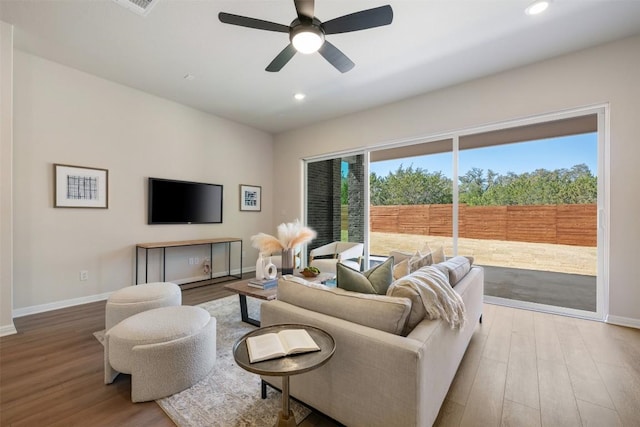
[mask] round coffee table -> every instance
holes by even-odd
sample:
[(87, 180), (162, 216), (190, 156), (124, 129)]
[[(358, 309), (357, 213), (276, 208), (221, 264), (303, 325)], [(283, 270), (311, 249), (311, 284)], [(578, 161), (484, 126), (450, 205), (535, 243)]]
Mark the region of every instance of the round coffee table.
[[(309, 325), (295, 324), (280, 324), (257, 329), (240, 338), (233, 348), (234, 359), (238, 365), (247, 371), (261, 375), (282, 377), (282, 409), (275, 424), (276, 427), (295, 427), (296, 423), (294, 415), (289, 406), (289, 376), (299, 374), (310, 371), (323, 365), (333, 356), (335, 349), (335, 342), (332, 336), (323, 330)], [(321, 351), (297, 354), (290, 356), (253, 363), (249, 363), (249, 358), (246, 341), (248, 337), (261, 335), (267, 333), (275, 333), (288, 329), (303, 329), (307, 331), (319, 347)]]

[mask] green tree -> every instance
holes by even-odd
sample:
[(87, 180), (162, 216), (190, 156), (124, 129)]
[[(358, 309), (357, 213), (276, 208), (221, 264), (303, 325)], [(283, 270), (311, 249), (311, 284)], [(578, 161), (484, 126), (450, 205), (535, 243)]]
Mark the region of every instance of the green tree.
[(341, 204), (346, 206), (349, 202), (348, 201), (348, 182), (347, 178), (343, 176), (341, 179)]
[(414, 169), (412, 165), (405, 169), (402, 164), (395, 172), (391, 172), (385, 177), (378, 177), (375, 173), (371, 173), (370, 182), (371, 203), (375, 205), (404, 205), (427, 204), (443, 204), (452, 203), (452, 181), (440, 172), (430, 172), (421, 168)]
[(518, 175), (510, 172), (506, 175), (498, 175), (489, 170), (485, 179), (482, 170), (475, 168), (460, 178), (460, 201), (472, 205), (547, 205), (562, 204), (595, 203), (597, 199), (597, 177), (593, 176), (587, 165), (581, 164), (574, 166), (570, 169), (560, 169), (552, 170), (540, 169)]
[(385, 182), (385, 177), (379, 177), (374, 171), (370, 175), (370, 203), (373, 205), (387, 205), (386, 201), (388, 198), (386, 191)]
[[(541, 169), (520, 174), (510, 172), (502, 176), (490, 169), (485, 173), (481, 168), (473, 168), (459, 178), (459, 201), (468, 205), (535, 205), (580, 204), (597, 203), (597, 179), (585, 164), (579, 164), (567, 169), (559, 169), (553, 170)], [(452, 202), (452, 181), (440, 172), (432, 172), (411, 166), (405, 168), (401, 165), (398, 169), (383, 178), (371, 172), (370, 181), (371, 204), (376, 205), (448, 204)]]

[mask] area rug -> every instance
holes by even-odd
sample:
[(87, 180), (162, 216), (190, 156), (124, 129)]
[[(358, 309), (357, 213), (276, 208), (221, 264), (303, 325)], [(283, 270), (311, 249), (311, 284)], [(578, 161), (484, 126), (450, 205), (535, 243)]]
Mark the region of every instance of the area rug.
[[(274, 424), (281, 406), (281, 394), (269, 387), (266, 400), (260, 398), (260, 379), (258, 375), (247, 372), (235, 363), (232, 353), (233, 344), (243, 335), (256, 327), (241, 321), (238, 297), (234, 295), (199, 305), (211, 313), (216, 318), (217, 328), (217, 352), (215, 365), (211, 373), (204, 379), (190, 388), (174, 395), (156, 401), (159, 405), (178, 427), (231, 427), (270, 426)], [(291, 408), (298, 423), (304, 420), (312, 411), (292, 399)], [(260, 301), (248, 298), (248, 306), (250, 317), (259, 318)], [(96, 333), (96, 338), (101, 339), (100, 333)]]

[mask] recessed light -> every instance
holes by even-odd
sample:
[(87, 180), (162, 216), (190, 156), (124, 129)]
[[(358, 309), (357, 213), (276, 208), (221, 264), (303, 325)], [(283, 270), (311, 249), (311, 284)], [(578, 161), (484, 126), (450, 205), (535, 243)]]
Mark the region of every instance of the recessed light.
[(295, 95), (294, 93), (294, 98), (299, 101), (305, 99), (306, 95), (303, 93), (296, 93)]
[(549, 0), (537, 0), (531, 4), (525, 9), (525, 13), (528, 15), (537, 15), (543, 12), (549, 8), (550, 2)]

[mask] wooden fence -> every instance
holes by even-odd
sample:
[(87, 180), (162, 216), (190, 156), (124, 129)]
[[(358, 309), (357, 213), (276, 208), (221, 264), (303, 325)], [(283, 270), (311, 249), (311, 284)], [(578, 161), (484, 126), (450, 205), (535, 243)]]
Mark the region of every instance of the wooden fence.
[[(575, 204), (571, 205), (494, 206), (475, 206), (459, 205), (459, 218), (458, 231), (459, 237), (465, 238), (557, 244), (595, 247), (597, 243), (597, 210), (595, 204)], [(412, 234), (436, 236), (452, 236), (452, 223), (453, 205), (416, 205), (370, 206), (371, 231), (404, 234)]]

